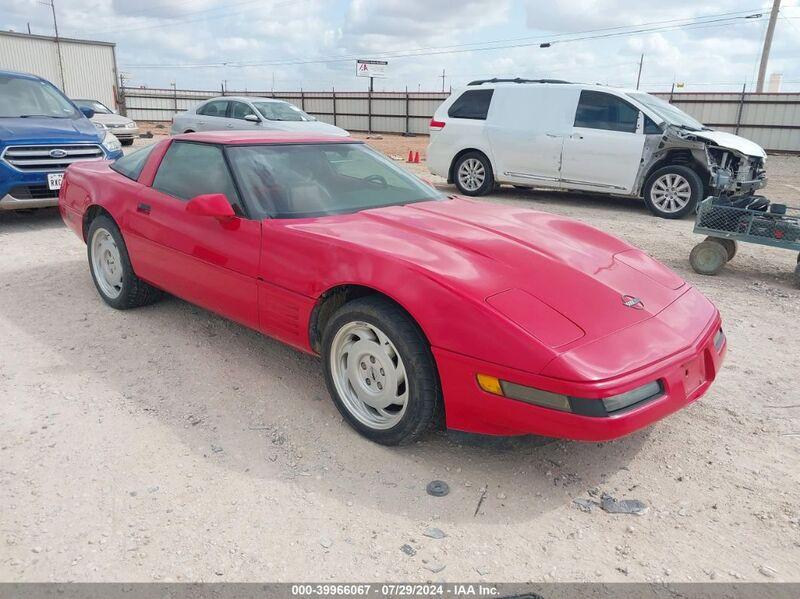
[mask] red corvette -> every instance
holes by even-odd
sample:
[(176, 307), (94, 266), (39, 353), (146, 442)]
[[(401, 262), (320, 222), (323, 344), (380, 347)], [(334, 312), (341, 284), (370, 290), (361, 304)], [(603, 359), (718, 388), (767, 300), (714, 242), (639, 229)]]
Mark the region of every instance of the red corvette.
[(346, 420), (364, 436), (384, 444), (408, 443), (437, 423), (457, 430), (498, 435), (534, 434), (582, 440), (607, 440), (633, 432), (685, 406), (705, 393), (720, 368), (727, 347), (718, 311), (704, 296), (667, 268), (621, 240), (582, 223), (546, 213), (447, 196), (408, 173), (362, 143), (346, 138), (250, 132), (178, 135), (112, 162), (74, 163), (66, 173), (58, 201), (63, 219), (87, 245), (90, 271), (102, 300), (117, 310), (148, 304), (166, 291), (311, 353), (321, 354), (329, 393)]

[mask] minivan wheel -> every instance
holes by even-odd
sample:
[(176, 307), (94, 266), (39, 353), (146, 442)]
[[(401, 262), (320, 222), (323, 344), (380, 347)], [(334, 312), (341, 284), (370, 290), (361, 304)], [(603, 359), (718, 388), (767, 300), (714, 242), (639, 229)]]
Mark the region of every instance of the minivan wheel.
[(470, 196), (477, 196), (484, 195), (494, 190), (495, 184), (491, 165), (487, 157), (479, 152), (468, 152), (459, 158), (456, 163), (454, 169), (454, 180), (457, 188), (462, 194)]
[(668, 165), (653, 172), (647, 180), (644, 189), (644, 201), (653, 214), (659, 217), (673, 219), (681, 218), (695, 209), (703, 193), (703, 184), (697, 173), (688, 167), (680, 165)]

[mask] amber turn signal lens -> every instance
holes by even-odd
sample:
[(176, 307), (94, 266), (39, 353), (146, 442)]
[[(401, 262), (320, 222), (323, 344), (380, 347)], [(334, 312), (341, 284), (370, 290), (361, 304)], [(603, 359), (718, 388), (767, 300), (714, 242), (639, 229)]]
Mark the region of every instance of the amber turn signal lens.
[(489, 375), (481, 374), (477, 374), (477, 381), (482, 390), (497, 395), (503, 396), (503, 390), (499, 379)]

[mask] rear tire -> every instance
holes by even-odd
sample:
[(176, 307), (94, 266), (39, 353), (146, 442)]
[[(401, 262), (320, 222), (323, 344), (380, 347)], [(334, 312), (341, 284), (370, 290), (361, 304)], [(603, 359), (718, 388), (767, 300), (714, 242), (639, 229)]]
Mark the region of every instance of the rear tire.
[(121, 145), (124, 146), (129, 146), (133, 145), (134, 141), (132, 138), (130, 139), (120, 140)]
[(731, 261), (737, 253), (738, 249), (738, 245), (736, 241), (732, 239), (714, 237), (708, 236), (710, 237), (706, 237), (706, 241), (714, 242), (720, 244), (725, 248), (727, 256), (727, 261)]
[(705, 275), (715, 275), (719, 273), (727, 261), (727, 253), (725, 247), (715, 241), (705, 240), (694, 247), (691, 251), (689, 259), (691, 267), (698, 273)]
[(483, 153), (475, 151), (466, 153), (457, 159), (453, 169), (453, 179), (460, 193), (469, 196), (480, 196), (489, 193), (495, 189), (495, 183), (491, 163)]
[(421, 330), (405, 311), (387, 299), (377, 296), (369, 296), (346, 303), (334, 313), (325, 328), (322, 343), (322, 354), (326, 384), (334, 403), (345, 420), (364, 437), (384, 445), (399, 445), (412, 443), (433, 426), (442, 406), (439, 379), (430, 347)]
[(645, 182), (643, 197), (647, 206), (654, 215), (669, 219), (678, 219), (694, 211), (704, 192), (703, 184), (698, 174), (688, 167), (681, 165), (668, 165), (653, 172)]
[(152, 303), (161, 297), (161, 291), (149, 285), (137, 277), (132, 268), (124, 240), (115, 222), (109, 216), (101, 215), (90, 222), (87, 238), (87, 255), (91, 274), (98, 292), (105, 303), (116, 309), (123, 310), (142, 306)]

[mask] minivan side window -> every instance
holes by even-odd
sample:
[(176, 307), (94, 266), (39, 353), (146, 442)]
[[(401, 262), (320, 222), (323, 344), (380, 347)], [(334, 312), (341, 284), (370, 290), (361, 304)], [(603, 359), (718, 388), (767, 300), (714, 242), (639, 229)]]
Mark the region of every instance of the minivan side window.
[(242, 214), (239, 198), (231, 174), (224, 157), (222, 149), (218, 146), (209, 144), (176, 141), (172, 143), (163, 158), (152, 185), (153, 188), (181, 200), (187, 201), (198, 195), (220, 193), (225, 195), (237, 214)]
[(479, 120), (486, 120), (494, 90), (490, 89), (483, 89), (481, 90), (467, 90), (451, 105), (448, 111), (448, 116), (452, 118), (459, 118)]
[(635, 133), (637, 125), (639, 111), (631, 105), (614, 95), (596, 91), (582, 90), (577, 108), (574, 126), (579, 127)]
[(205, 116), (224, 117), (226, 116), (228, 105), (228, 101), (224, 100), (219, 100), (215, 101), (211, 101), (198, 110), (197, 113)]
[(659, 125), (654, 122), (651, 118), (644, 114), (644, 135), (655, 134), (660, 134), (664, 132)]

